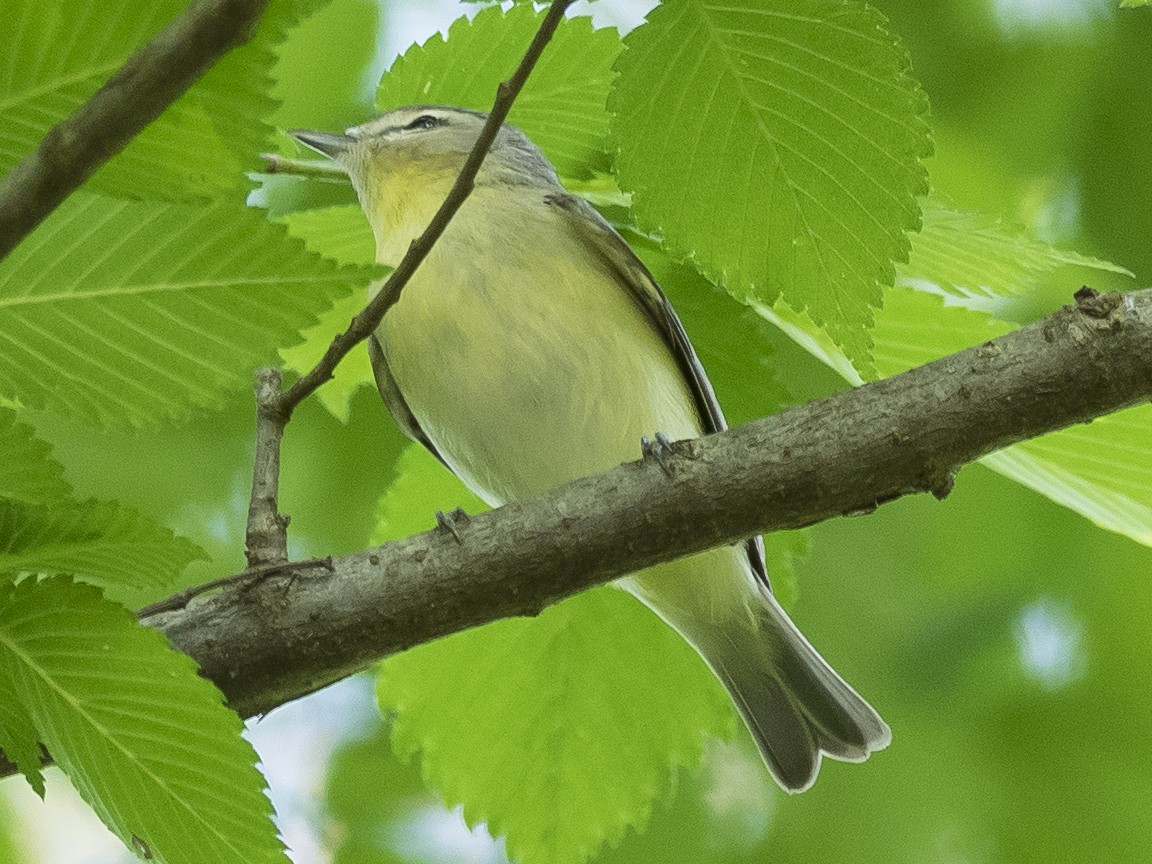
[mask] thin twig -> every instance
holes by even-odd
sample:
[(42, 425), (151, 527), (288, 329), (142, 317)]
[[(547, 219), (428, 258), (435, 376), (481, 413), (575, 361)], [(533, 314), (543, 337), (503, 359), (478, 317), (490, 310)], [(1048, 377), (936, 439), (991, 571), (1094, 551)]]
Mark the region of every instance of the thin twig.
[(261, 158), (264, 164), (262, 172), (268, 174), (285, 174), (322, 180), (337, 181), (348, 184), (349, 180), (346, 171), (341, 167), (329, 161), (292, 159), (275, 153), (262, 153)]
[(511, 77), (499, 85), (495, 102), (479, 137), (447, 197), (423, 233), (413, 241), (404, 257), (376, 296), (352, 321), (349, 329), (335, 338), (322, 358), (312, 370), (297, 380), (283, 395), (280, 406), (284, 416), (289, 417), (297, 405), (331, 377), (337, 364), (357, 344), (367, 338), (377, 327), (385, 314), (397, 301), (403, 288), (432, 248), (472, 190), (477, 173), (512, 105), (568, 8), (574, 0), (554, 0), (527, 51)]
[(148, 43), (136, 51), (91, 98), (49, 131), (36, 150), (27, 156), (0, 183), (0, 260), (4, 257), (102, 164), (119, 152), (140, 132), (197, 81), (223, 54), (250, 38), (269, 0), (197, 0)]
[(279, 410), (282, 379), (280, 371), (271, 367), (260, 369), (256, 374), (255, 393), (257, 409), (253, 476), (246, 532), (246, 556), (250, 568), (288, 562), (287, 543), (288, 517), (278, 512), (278, 493), (281, 445), (287, 419)]

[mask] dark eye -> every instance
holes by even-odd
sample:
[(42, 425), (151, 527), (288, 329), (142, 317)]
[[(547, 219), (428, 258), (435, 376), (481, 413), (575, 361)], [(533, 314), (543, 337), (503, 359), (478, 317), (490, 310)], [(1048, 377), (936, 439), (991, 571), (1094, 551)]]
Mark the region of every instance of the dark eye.
[(441, 120), (434, 116), (430, 115), (421, 115), (412, 121), (403, 128), (406, 130), (429, 130), (441, 125)]

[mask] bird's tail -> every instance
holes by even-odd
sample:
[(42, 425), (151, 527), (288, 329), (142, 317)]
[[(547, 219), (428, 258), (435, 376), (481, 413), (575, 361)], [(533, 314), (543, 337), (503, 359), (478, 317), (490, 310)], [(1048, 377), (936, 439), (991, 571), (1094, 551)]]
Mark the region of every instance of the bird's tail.
[(736, 627), (726, 630), (719, 639), (698, 640), (697, 648), (726, 687), (774, 777), (789, 792), (799, 792), (813, 785), (823, 753), (837, 760), (861, 761), (890, 743), (890, 729), (877, 712), (828, 665), (793, 624), (775, 599), (765, 589), (761, 594), (763, 604), (754, 617), (756, 628)]
[[(728, 690), (772, 774), (787, 791), (799, 792), (813, 785), (823, 753), (837, 760), (861, 761), (890, 743), (891, 732), (884, 720), (823, 659), (799, 631), (765, 586), (754, 578), (744, 558), (730, 550), (715, 551), (653, 569), (626, 585), (693, 645)], [(711, 570), (712, 581), (702, 584), (698, 574)]]

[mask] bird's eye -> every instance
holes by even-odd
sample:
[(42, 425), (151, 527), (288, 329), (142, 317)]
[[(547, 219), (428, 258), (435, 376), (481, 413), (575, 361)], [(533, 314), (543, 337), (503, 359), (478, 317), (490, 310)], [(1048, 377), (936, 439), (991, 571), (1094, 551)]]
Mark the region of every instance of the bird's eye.
[(437, 117), (430, 115), (421, 115), (405, 126), (404, 130), (429, 130), (441, 125), (441, 121)]

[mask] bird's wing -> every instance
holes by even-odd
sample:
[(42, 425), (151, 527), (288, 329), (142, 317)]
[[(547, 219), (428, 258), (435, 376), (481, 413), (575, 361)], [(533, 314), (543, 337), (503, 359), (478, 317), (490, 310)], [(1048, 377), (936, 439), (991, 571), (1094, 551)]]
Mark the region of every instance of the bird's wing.
[[(618, 275), (620, 284), (627, 287), (664, 339), (688, 383), (694, 397), (704, 433), (723, 432), (727, 425), (711, 384), (675, 311), (649, 271), (614, 228), (590, 205), (581, 198), (563, 192), (547, 195), (546, 201), (566, 216), (574, 232), (587, 238), (586, 247), (601, 255), (606, 264)], [(764, 557), (763, 539), (757, 536), (747, 541), (748, 553), (754, 571), (767, 587), (769, 583)]]
[(440, 461), (451, 470), (447, 463), (425, 434), (404, 399), (390, 371), (382, 348), (375, 334), (369, 336), (367, 341), (373, 374), (385, 406), (403, 433), (409, 438), (423, 445)]

